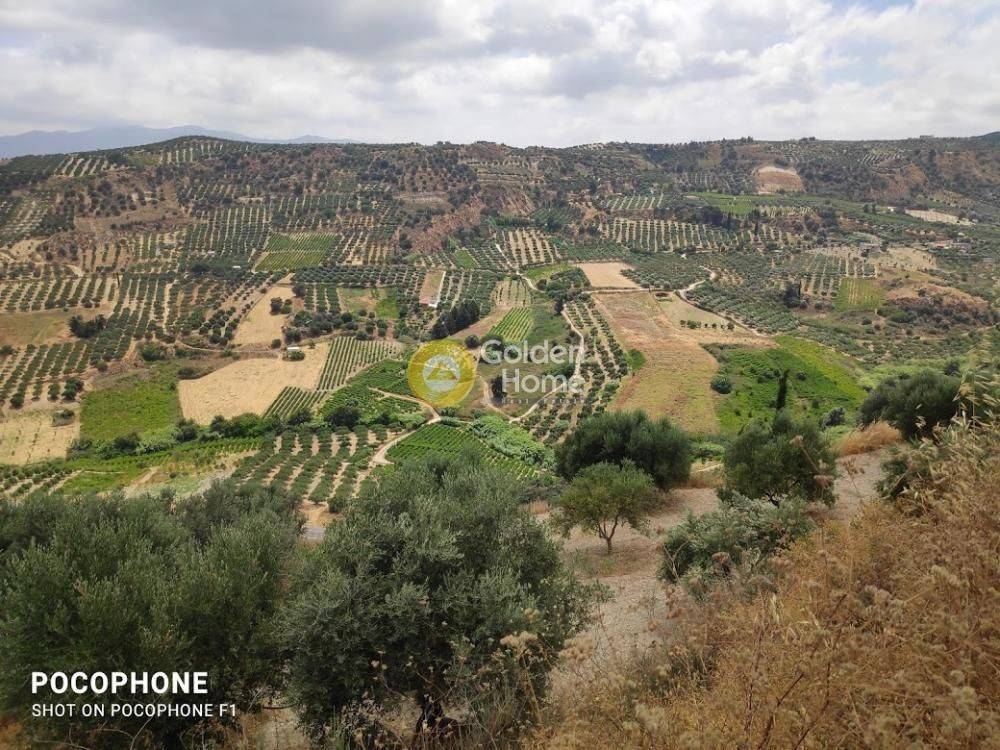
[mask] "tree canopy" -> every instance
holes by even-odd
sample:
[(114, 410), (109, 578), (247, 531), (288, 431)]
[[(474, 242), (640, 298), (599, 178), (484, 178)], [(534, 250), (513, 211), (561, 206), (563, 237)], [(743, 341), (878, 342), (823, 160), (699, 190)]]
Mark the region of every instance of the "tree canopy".
[(817, 500), (832, 504), (833, 500), (832, 484), (835, 468), (833, 456), (818, 427), (808, 420), (796, 421), (785, 410), (777, 414), (770, 426), (756, 421), (747, 427), (731, 443), (724, 456), (724, 467), (727, 490), (739, 492), (751, 498), (764, 498), (777, 505), (782, 498), (791, 497), (809, 501)]
[[(197, 696), (197, 702), (234, 702), (241, 711), (255, 711), (281, 674), (281, 653), (276, 639), (275, 620), (284, 571), (301, 530), (298, 516), (282, 496), (267, 492), (236, 492), (230, 484), (218, 484), (203, 493), (178, 502), (169, 494), (126, 499), (121, 493), (108, 498), (37, 495), (0, 505), (0, 711), (14, 713), (35, 738), (61, 742), (72, 736), (85, 736), (87, 747), (122, 746), (122, 737), (137, 737), (136, 746), (179, 745), (185, 734), (213, 728), (182, 718), (130, 718), (108, 712), (100, 731), (94, 732), (95, 721), (80, 716), (32, 718), (32, 703), (114, 703), (109, 694), (33, 694), (25, 677), (32, 672), (209, 671), (209, 694)], [(169, 701), (170, 696), (136, 697), (143, 703)]]
[(576, 525), (606, 541), (608, 554), (612, 551), (612, 539), (619, 526), (624, 522), (638, 530), (644, 530), (646, 519), (660, 497), (650, 476), (638, 468), (630, 461), (626, 461), (621, 465), (610, 463), (600, 463), (586, 467), (578, 473), (565, 491), (557, 499), (554, 504), (553, 525), (566, 535)]
[(887, 378), (869, 393), (859, 410), (859, 423), (866, 426), (880, 420), (886, 421), (901, 432), (906, 439), (932, 436), (935, 427), (948, 423), (963, 404), (958, 397), (960, 382), (958, 378), (929, 370), (923, 370), (914, 375)]
[[(510, 696), (516, 704), (543, 686), (548, 661), (585, 622), (590, 591), (571, 576), (561, 561), (558, 547), (524, 508), (518, 485), (510, 476), (465, 456), (453, 460), (438, 456), (424, 462), (405, 465), (366, 489), (341, 521), (332, 527), (301, 570), (285, 620), (285, 638), (291, 652), (289, 694), (301, 708), (302, 721), (318, 737), (349, 713), (355, 719), (369, 712), (357, 710), (363, 703), (379, 713), (396, 705), (402, 696), (410, 696), (426, 707), (459, 702), (472, 713), (483, 709), (491, 694)], [(528, 673), (529, 683), (513, 672), (511, 658)]]
[(622, 464), (628, 460), (649, 475), (657, 487), (666, 490), (686, 480), (690, 474), (691, 456), (688, 437), (665, 418), (656, 421), (650, 420), (643, 411), (626, 412), (605, 412), (581, 421), (575, 430), (556, 451), (558, 474), (570, 480), (584, 467), (600, 463)]

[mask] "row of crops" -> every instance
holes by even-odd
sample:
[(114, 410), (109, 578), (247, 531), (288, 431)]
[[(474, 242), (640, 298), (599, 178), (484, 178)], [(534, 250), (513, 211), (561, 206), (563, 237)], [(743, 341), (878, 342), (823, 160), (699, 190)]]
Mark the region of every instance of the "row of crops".
[(499, 280), (499, 276), (492, 271), (482, 270), (449, 269), (445, 271), (439, 304), (439, 308), (448, 308), (462, 301), (468, 300), (475, 301), (479, 306), (481, 314), (485, 315), (491, 308), (493, 291)]
[(292, 270), (323, 265), (334, 248), (338, 239), (337, 235), (319, 234), (303, 234), (295, 235), (273, 234), (268, 239), (264, 254), (256, 266), (257, 270), (269, 271), (284, 270)]
[(423, 459), (432, 456), (455, 456), (470, 453), (480, 460), (490, 465), (500, 467), (519, 477), (527, 477), (535, 475), (537, 471), (523, 462), (512, 459), (497, 452), (459, 425), (449, 425), (439, 422), (422, 426), (395, 444), (388, 450), (387, 458), (394, 462), (403, 462)]
[(537, 438), (549, 443), (560, 441), (578, 420), (603, 411), (609, 406), (619, 386), (620, 381), (629, 371), (626, 354), (614, 336), (609, 323), (589, 296), (580, 296), (566, 303), (564, 314), (584, 337), (586, 354), (579, 370), (584, 384), (579, 393), (558, 392), (547, 396), (521, 423)]
[(745, 286), (739, 287), (723, 286), (712, 283), (706, 283), (688, 292), (688, 298), (699, 306), (717, 313), (734, 318), (751, 328), (768, 333), (775, 333), (791, 331), (798, 327), (800, 322), (798, 318), (777, 302), (772, 302), (758, 289), (753, 289)]
[(706, 225), (659, 219), (631, 219), (616, 217), (608, 224), (602, 224), (600, 228), (603, 234), (611, 239), (634, 249), (648, 252), (700, 250), (718, 250), (735, 247), (738, 242), (737, 236), (725, 230)]
[(533, 309), (526, 307), (519, 307), (509, 311), (500, 322), (489, 331), (488, 337), (496, 337), (503, 341), (520, 341), (526, 339), (533, 326)]
[(115, 290), (114, 281), (103, 276), (56, 277), (35, 281), (8, 281), (0, 282), (0, 308), (7, 312), (21, 312), (73, 307), (92, 307), (114, 298)]
[(365, 341), (350, 337), (336, 337), (330, 340), (328, 354), (316, 389), (323, 391), (333, 390), (344, 384), (351, 376), (370, 365), (385, 359), (400, 351), (402, 345), (383, 339)]
[(327, 284), (343, 287), (393, 287), (396, 291), (398, 305), (412, 309), (417, 306), (426, 270), (407, 265), (368, 265), (366, 266), (352, 266), (309, 268), (298, 271), (293, 278), (294, 283), (319, 284)]
[(671, 291), (684, 288), (705, 276), (705, 272), (692, 260), (673, 253), (660, 253), (653, 255), (648, 255), (633, 253), (626, 258), (631, 267), (623, 270), (622, 274), (646, 289)]
[(288, 430), (267, 441), (256, 454), (245, 459), (234, 470), (233, 479), (243, 486), (256, 485), (269, 487), (289, 493), (293, 497), (316, 504), (326, 503), (332, 512), (340, 511), (357, 492), (370, 471), (370, 460), (377, 447), (394, 437), (395, 433), (380, 424), (372, 427), (358, 425), (354, 430), (304, 426), (296, 430)]

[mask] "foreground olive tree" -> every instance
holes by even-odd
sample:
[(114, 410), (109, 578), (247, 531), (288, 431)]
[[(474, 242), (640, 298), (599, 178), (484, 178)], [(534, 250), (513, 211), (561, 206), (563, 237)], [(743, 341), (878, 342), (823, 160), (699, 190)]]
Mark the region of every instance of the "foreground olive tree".
[(755, 499), (765, 499), (777, 506), (785, 498), (795, 498), (805, 501), (821, 501), (830, 505), (834, 502), (833, 481), (836, 472), (833, 455), (819, 428), (811, 421), (793, 419), (786, 411), (777, 414), (770, 425), (759, 422), (750, 423), (731, 443), (724, 456), (725, 489), (729, 492), (736, 492)]
[(108, 713), (101, 721), (83, 718), (78, 709), (74, 717), (33, 719), (32, 703), (67, 703), (166, 702), (170, 696), (111, 696), (107, 694), (31, 694), (28, 677), (33, 672), (208, 672), (208, 694), (179, 699), (181, 703), (235, 703), (241, 711), (256, 711), (282, 671), (275, 625), (284, 574), (297, 541), (301, 522), (284, 498), (267, 492), (238, 492), (229, 484), (219, 484), (202, 494), (177, 502), (169, 495), (134, 498), (35, 496), (18, 503), (0, 503), (0, 712), (18, 718), (30, 743), (90, 747), (179, 747), (194, 736), (207, 739), (218, 725), (184, 718), (126, 718)]
[(317, 738), (335, 731), (358, 745), (407, 744), (412, 738), (393, 735), (384, 718), (411, 701), (422, 708), (416, 732), (435, 734), (453, 722), (444, 715), (458, 709), (465, 718), (462, 731), (496, 732), (517, 722), (543, 687), (550, 663), (566, 639), (584, 625), (592, 591), (576, 581), (562, 565), (558, 547), (525, 509), (514, 478), (468, 458), (452, 461), (440, 458), (401, 467), (365, 491), (303, 566), (287, 611), (285, 637), (290, 656), (288, 697), (297, 704), (304, 726)]
[(931, 436), (936, 427), (947, 424), (964, 404), (959, 397), (959, 389), (961, 382), (958, 378), (930, 370), (923, 370), (912, 375), (904, 375), (888, 378), (871, 391), (859, 409), (859, 423), (865, 427), (881, 419), (899, 430), (907, 440)]

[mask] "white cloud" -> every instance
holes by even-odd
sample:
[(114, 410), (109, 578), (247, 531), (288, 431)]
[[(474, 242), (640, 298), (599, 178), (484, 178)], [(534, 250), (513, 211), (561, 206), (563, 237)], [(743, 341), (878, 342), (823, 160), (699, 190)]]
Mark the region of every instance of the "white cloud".
[(599, 140), (678, 141), (724, 137), (904, 137), (926, 132), (962, 135), (996, 130), (1000, 103), (1000, 11), (995, 2), (930, 0), (878, 10), (858, 3), (834, 5), (816, 0), (688, 3), (671, 0), (507, 0), (392, 3), (357, 0), (293, 0), (281, 3), (106, 0), (85, 7), (69, 0), (0, 1), (0, 131), (88, 127), (115, 122), (162, 126), (196, 124), (272, 138), (311, 133), (376, 141), (501, 140), (509, 143), (562, 145)]

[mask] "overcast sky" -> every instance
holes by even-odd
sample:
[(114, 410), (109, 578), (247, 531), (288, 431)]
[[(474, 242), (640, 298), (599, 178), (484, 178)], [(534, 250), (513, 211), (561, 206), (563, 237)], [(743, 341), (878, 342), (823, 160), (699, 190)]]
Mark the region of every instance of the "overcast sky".
[(1000, 129), (1000, 2), (996, 0), (931, 0), (926, 2), (767, 0), (747, 2), (704, 0), (463, 0), (386, 2), (365, 0), (0, 0), (0, 134), (36, 129), (82, 129), (115, 123), (162, 127), (190, 124), (276, 138), (313, 134), (370, 141), (500, 141), (515, 145), (560, 145), (615, 140), (671, 142), (751, 135), (757, 138), (896, 138), (921, 134), (972, 135)]

